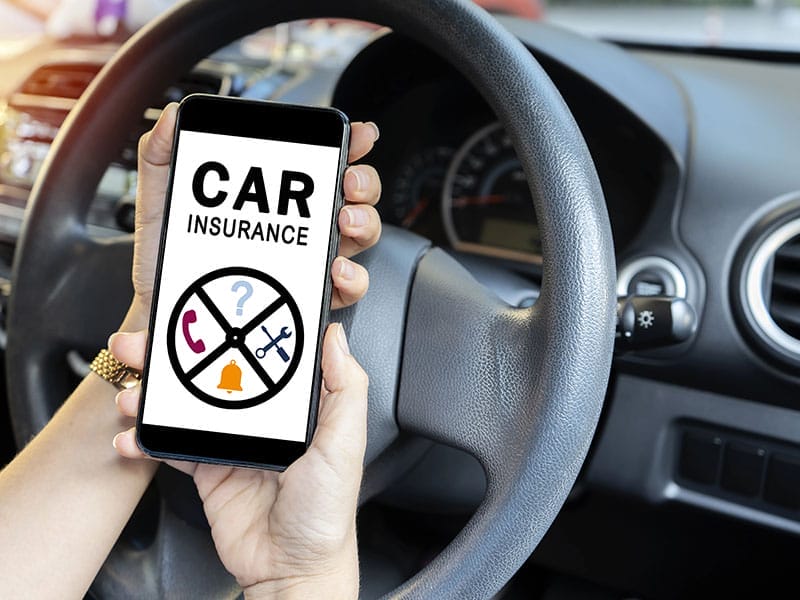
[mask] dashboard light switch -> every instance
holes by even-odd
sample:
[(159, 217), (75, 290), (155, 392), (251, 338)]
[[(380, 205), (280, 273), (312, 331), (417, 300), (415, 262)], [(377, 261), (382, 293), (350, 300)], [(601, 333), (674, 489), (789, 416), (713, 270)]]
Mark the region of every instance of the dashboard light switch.
[(695, 311), (685, 299), (669, 296), (629, 296), (618, 299), (617, 308), (616, 350), (632, 350), (652, 348), (677, 344), (687, 340), (694, 334), (697, 328), (697, 319)]

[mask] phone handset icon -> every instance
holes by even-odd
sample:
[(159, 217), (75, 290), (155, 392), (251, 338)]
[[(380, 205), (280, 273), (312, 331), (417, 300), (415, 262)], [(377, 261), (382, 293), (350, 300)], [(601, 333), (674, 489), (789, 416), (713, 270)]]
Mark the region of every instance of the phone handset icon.
[(191, 309), (185, 312), (182, 317), (182, 329), (183, 335), (187, 344), (192, 351), (197, 354), (205, 352), (205, 345), (202, 339), (193, 340), (189, 330), (189, 325), (196, 322), (197, 318), (195, 310)]

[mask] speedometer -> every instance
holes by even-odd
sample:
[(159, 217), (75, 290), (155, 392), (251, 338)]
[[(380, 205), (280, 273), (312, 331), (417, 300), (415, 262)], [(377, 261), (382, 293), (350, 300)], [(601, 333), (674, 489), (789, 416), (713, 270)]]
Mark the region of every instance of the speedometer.
[(400, 166), (388, 195), (388, 206), (384, 208), (388, 222), (413, 231), (430, 239), (436, 243), (441, 243), (446, 237), (441, 224), (439, 200), (445, 175), (454, 155), (454, 148), (442, 145), (425, 149), (400, 162)]
[(445, 178), (442, 200), (442, 211), (446, 232), (453, 247), (459, 250), (531, 262), (541, 262), (541, 239), (525, 174), (508, 135), (500, 123), (494, 123), (481, 129), (468, 139), (455, 155)]

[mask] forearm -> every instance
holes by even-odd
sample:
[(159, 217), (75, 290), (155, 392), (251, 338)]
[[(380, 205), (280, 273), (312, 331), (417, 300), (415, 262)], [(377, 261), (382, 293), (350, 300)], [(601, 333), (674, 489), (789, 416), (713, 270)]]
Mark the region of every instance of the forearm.
[(120, 416), (114, 404), (115, 388), (95, 374), (90, 374), (67, 400), (47, 426), (0, 475), (0, 597), (27, 597), (34, 588), (38, 598), (81, 598), (108, 554), (153, 475), (156, 465), (150, 461), (131, 461), (123, 459), (114, 451), (111, 442), (115, 434), (132, 426), (131, 419)]

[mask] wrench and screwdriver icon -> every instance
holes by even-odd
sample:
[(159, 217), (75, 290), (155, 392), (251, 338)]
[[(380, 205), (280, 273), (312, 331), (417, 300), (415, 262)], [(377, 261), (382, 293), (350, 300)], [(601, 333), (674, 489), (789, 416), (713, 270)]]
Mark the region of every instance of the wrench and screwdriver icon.
[(283, 340), (291, 337), (292, 332), (288, 330), (288, 327), (283, 327), (278, 335), (274, 338), (269, 332), (266, 327), (262, 325), (261, 328), (270, 340), (268, 344), (261, 348), (256, 349), (255, 354), (258, 359), (263, 359), (266, 355), (268, 351), (274, 348), (280, 357), (284, 362), (288, 362), (290, 358), (287, 352), (280, 346), (278, 344)]

